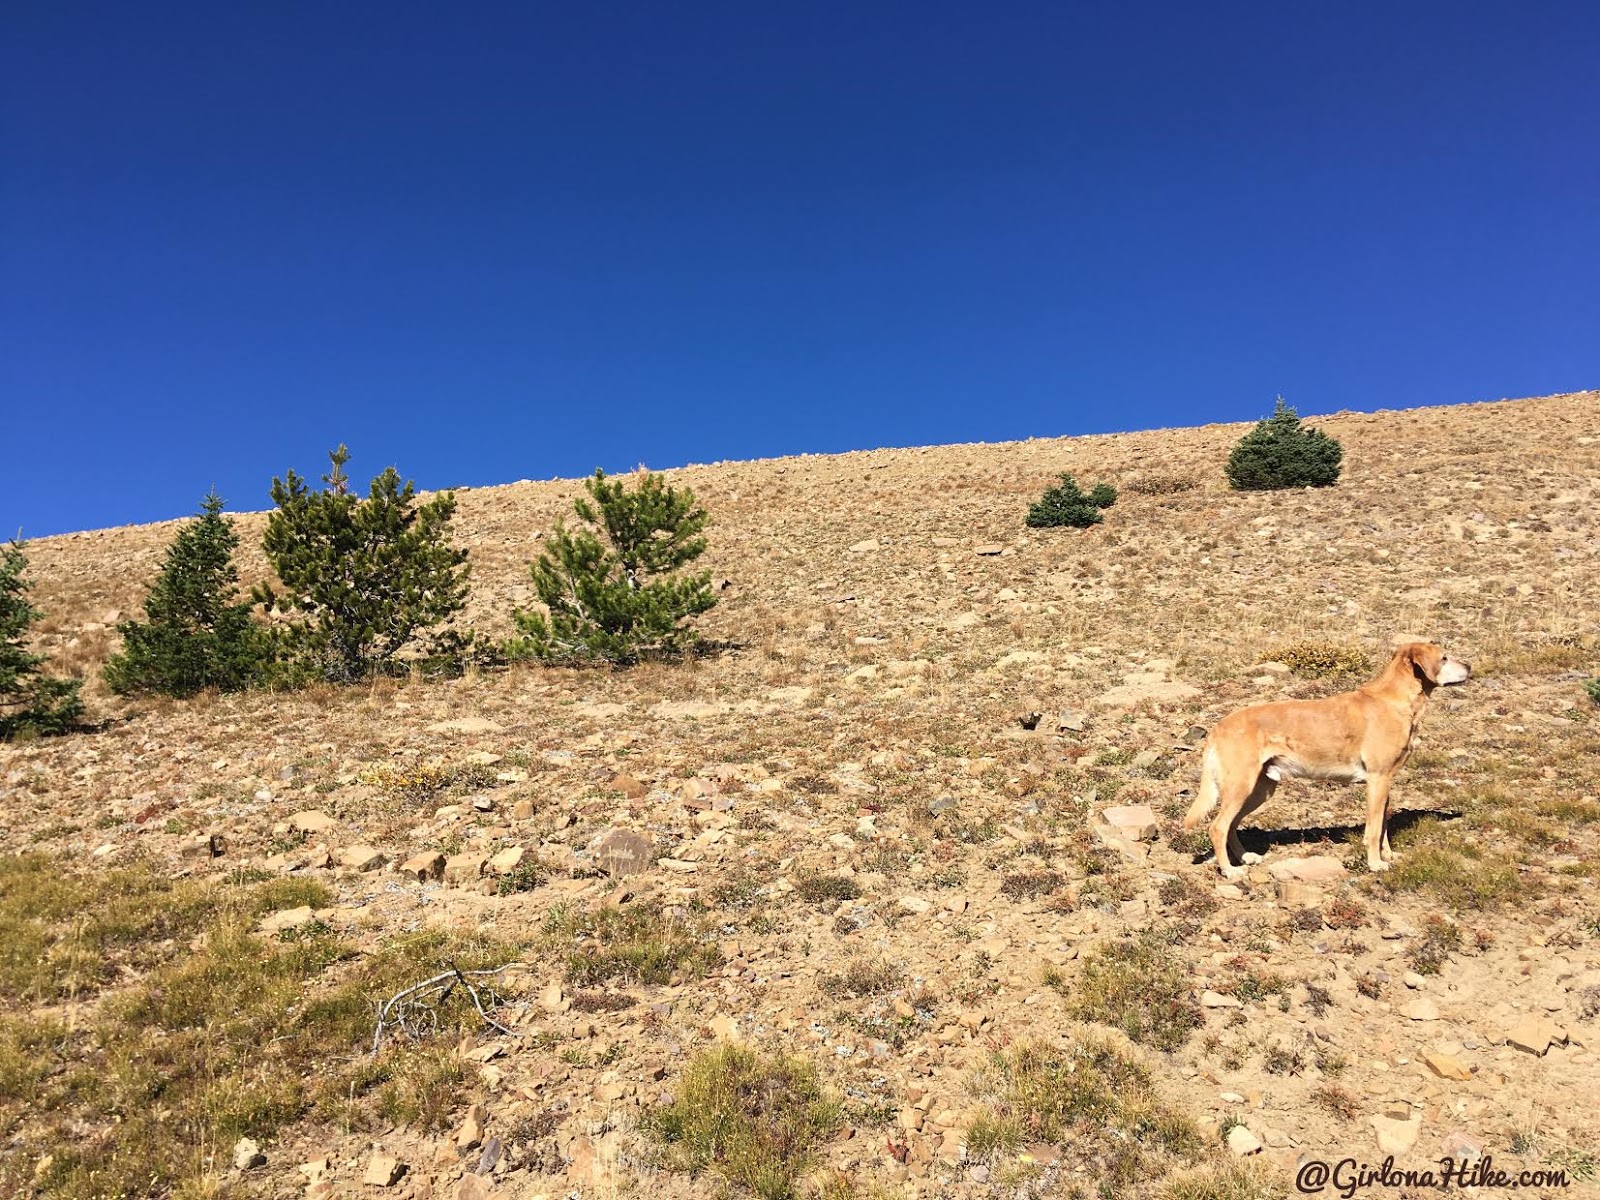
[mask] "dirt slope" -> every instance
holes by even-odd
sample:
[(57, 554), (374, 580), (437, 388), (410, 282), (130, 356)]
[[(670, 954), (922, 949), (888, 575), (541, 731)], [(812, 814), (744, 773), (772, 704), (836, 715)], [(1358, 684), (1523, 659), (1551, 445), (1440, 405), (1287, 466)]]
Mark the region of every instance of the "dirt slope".
[[(722, 1036), (805, 1055), (847, 1104), (845, 1127), (817, 1156), (843, 1194), (949, 1196), (1093, 1193), (1097, 1168), (1084, 1126), (1056, 1148), (968, 1155), (966, 1134), (986, 1111), (984, 1064), (1016, 1042), (1078, 1038), (1095, 948), (1151, 930), (1203, 1019), (1173, 1052), (1112, 1037), (1221, 1154), (1218, 1125), (1244, 1124), (1283, 1190), (1309, 1160), (1383, 1162), (1380, 1135), (1418, 1165), (1476, 1147), (1502, 1167), (1565, 1167), (1574, 1182), (1547, 1194), (1591, 1195), (1600, 1124), (1600, 713), (1580, 687), (1600, 661), (1600, 392), (1315, 420), (1345, 444), (1345, 475), (1336, 489), (1243, 495), (1228, 492), (1220, 468), (1242, 425), (805, 457), (673, 469), (714, 515), (706, 565), (729, 583), (705, 628), (745, 649), (689, 666), (608, 674), (519, 669), (453, 681), (127, 705), (89, 686), (99, 733), (0, 748), (1, 851), (57, 853), (86, 874), (145, 860), (164, 874), (315, 877), (336, 895), (325, 922), (361, 954), (422, 926), (526, 937), (551, 913), (621, 899), (598, 864), (597, 839), (619, 827), (654, 843), (626, 901), (690, 913), (721, 955), (711, 973), (658, 985), (606, 983), (623, 1008), (580, 1012), (547, 940), (504, 985), (518, 1035), (489, 1063), (472, 1056), (443, 1118), (346, 1126), (308, 1112), (261, 1139), (267, 1165), (235, 1171), (229, 1142), (195, 1170), (228, 1191), (299, 1196), (304, 1162), (330, 1158), (312, 1194), (450, 1195), (477, 1158), (449, 1141), (475, 1099), (507, 1141), (495, 1194), (716, 1196), (722, 1183), (656, 1165), (636, 1120), (673, 1090), (686, 1057)], [(1273, 879), (1286, 858), (1355, 861), (1356, 789), (1287, 784), (1245, 841), (1266, 856), (1242, 888), (1225, 888), (1178, 834), (1205, 727), (1235, 705), (1349, 686), (1260, 666), (1297, 641), (1352, 643), (1379, 661), (1397, 638), (1426, 635), (1475, 663), (1475, 681), (1437, 694), (1417, 752), (1396, 788), (1398, 847), (1413, 866), (1382, 882), (1360, 872), (1313, 885)], [(75, 671), (98, 668), (174, 530), (172, 523), (46, 538), (29, 547), (45, 649)], [(578, 488), (565, 480), (462, 491), (456, 529), (474, 564), (473, 625), (500, 632), (529, 593), (526, 564)], [(494, 881), (417, 882), (396, 867), (419, 851), (490, 855), (518, 846), (549, 878), (506, 896)], [(1103, 525), (1087, 531), (1025, 529), (1026, 505), (1063, 470), (1124, 489)], [(1152, 805), (1159, 836), (1130, 846), (1094, 832), (1107, 805)], [(16, 1162), (37, 1161), (64, 1115), (33, 1110), (4, 1123)], [(411, 1168), (388, 1190), (360, 1183), (376, 1146)], [(247, 582), (261, 574), (258, 514), (239, 517)], [(1129, 487), (1157, 475), (1193, 478), (1193, 490), (1142, 496)], [(1546, 1022), (1542, 1055), (1511, 1038), (1529, 1017)], [(856, 995), (847, 967), (886, 963), (893, 969)], [(342, 864), (347, 848), (372, 847), (387, 861), (369, 872)], [(91, 994), (60, 1009), (70, 1029), (96, 1019)], [(333, 821), (302, 838), (285, 821), (311, 808)], [(1139, 1195), (1170, 1185), (1165, 1169), (1124, 1185)], [(431, 763), (435, 788), (396, 782)]]

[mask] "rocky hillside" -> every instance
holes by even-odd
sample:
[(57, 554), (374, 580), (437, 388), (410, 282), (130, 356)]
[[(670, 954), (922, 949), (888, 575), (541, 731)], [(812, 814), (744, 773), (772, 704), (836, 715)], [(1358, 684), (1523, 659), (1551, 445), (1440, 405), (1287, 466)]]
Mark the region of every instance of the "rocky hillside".
[[(449, 680), (129, 705), (89, 686), (94, 732), (0, 748), (0, 940), (13, 946), (0, 972), (0, 1192), (87, 1196), (133, 1186), (186, 1195), (681, 1196), (818, 1191), (828, 1196), (1280, 1195), (1316, 1161), (1563, 1170), (1570, 1181), (1523, 1194), (1600, 1195), (1600, 713), (1581, 685), (1600, 670), (1600, 392), (1315, 420), (1345, 444), (1345, 475), (1336, 489), (1234, 495), (1220, 469), (1242, 426), (802, 457), (673, 469), (713, 514), (707, 565), (726, 584), (705, 628), (741, 648), (691, 665), (608, 673), (521, 668)], [(1397, 870), (1376, 878), (1359, 867), (1359, 789), (1289, 783), (1243, 835), (1265, 861), (1228, 886), (1180, 830), (1206, 727), (1239, 704), (1353, 687), (1293, 648), (1316, 642), (1376, 664), (1408, 637), (1429, 637), (1475, 663), (1474, 682), (1439, 692), (1395, 793)], [(42, 539), (29, 547), (44, 650), (73, 671), (97, 671), (175, 529), (172, 523)], [(497, 633), (530, 594), (526, 564), (579, 488), (562, 480), (461, 491), (456, 531), (474, 564), (473, 626)], [(755, 1175), (696, 1139), (668, 1106), (736, 1061), (696, 1057), (730, 1041), (782, 1084), (741, 1090), (734, 1111), (794, 1135)], [(1026, 506), (1062, 471), (1122, 489), (1104, 524), (1088, 531), (1025, 529)], [(468, 966), (506, 969), (402, 1000), (372, 1051), (380, 1004), (413, 983)], [(775, 1111), (809, 1079), (821, 1098), (799, 1118)], [(241, 516), (241, 539), (253, 548), (264, 518)]]

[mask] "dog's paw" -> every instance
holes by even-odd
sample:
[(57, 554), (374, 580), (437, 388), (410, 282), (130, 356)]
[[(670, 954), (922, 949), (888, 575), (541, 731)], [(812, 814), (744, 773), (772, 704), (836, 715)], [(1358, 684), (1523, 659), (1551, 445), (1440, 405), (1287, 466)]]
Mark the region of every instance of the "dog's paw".
[(1387, 871), (1391, 868), (1391, 862), (1380, 860), (1369, 860), (1367, 864), (1368, 870), (1374, 873), (1379, 873)]
[(1245, 867), (1241, 866), (1226, 865), (1219, 868), (1222, 877), (1226, 880), (1234, 881), (1244, 879), (1248, 873)]
[(1263, 856), (1257, 853), (1251, 852), (1245, 852), (1240, 857), (1243, 864), (1247, 866), (1260, 864), (1263, 860)]

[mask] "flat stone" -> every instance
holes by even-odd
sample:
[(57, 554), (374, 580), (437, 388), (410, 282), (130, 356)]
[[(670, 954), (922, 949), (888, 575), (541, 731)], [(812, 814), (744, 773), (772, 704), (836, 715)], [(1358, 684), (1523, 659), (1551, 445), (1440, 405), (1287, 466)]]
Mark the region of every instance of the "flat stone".
[(1203, 1007), (1210, 1009), (1235, 1008), (1243, 1008), (1242, 1002), (1236, 997), (1215, 992), (1209, 989), (1203, 991), (1200, 1000)]
[(1339, 859), (1328, 856), (1309, 856), (1305, 857), (1293, 857), (1276, 861), (1269, 865), (1268, 870), (1273, 880), (1290, 880), (1308, 883), (1326, 883), (1345, 878), (1349, 871)]
[(611, 829), (598, 837), (590, 846), (594, 861), (612, 877), (625, 877), (648, 871), (656, 858), (654, 841), (631, 830)]
[(1098, 838), (1106, 845), (1134, 861), (1143, 861), (1148, 857), (1150, 850), (1147, 845), (1132, 841), (1110, 827), (1096, 824), (1094, 830)]
[(1228, 1148), (1236, 1156), (1242, 1157), (1261, 1153), (1264, 1144), (1253, 1132), (1243, 1125), (1235, 1125), (1229, 1132), (1227, 1139)]
[(262, 918), (257, 927), (259, 932), (270, 935), (274, 935), (300, 928), (316, 920), (316, 914), (309, 905), (278, 911)]
[(880, 543), (875, 539), (868, 539), (852, 544), (849, 548), (850, 553), (867, 553), (874, 552), (880, 549)]
[(366, 1184), (381, 1187), (390, 1187), (397, 1183), (406, 1171), (406, 1166), (393, 1156), (379, 1153), (373, 1156), (366, 1169), (363, 1180)]
[(1429, 1069), (1440, 1078), (1461, 1081), (1469, 1081), (1473, 1078), (1470, 1069), (1453, 1056), (1439, 1053), (1429, 1053), (1424, 1055), (1424, 1060)]
[(369, 872), (384, 866), (388, 860), (384, 854), (371, 846), (359, 845), (344, 849), (339, 856), (341, 865), (359, 872)]
[(975, 546), (974, 553), (979, 556), (997, 556), (1003, 554), (1004, 548), (1003, 544), (993, 543), (986, 543)]
[(337, 827), (339, 822), (327, 814), (314, 810), (304, 810), (291, 815), (288, 819), (289, 826), (298, 832), (310, 834), (323, 834)]
[(446, 861), (443, 872), (445, 883), (462, 884), (472, 883), (483, 876), (488, 859), (482, 854), (463, 853), (451, 856)]
[(1446, 1135), (1442, 1143), (1443, 1154), (1458, 1163), (1476, 1161), (1483, 1156), (1484, 1146), (1481, 1140), (1461, 1130), (1455, 1130)]
[(402, 874), (415, 878), (419, 881), (436, 880), (442, 878), (446, 864), (445, 856), (438, 852), (421, 852), (407, 859), (399, 868)]
[(1384, 1116), (1373, 1116), (1368, 1119), (1374, 1131), (1380, 1153), (1398, 1156), (1405, 1154), (1414, 1146), (1420, 1134), (1422, 1119), (1420, 1114), (1405, 1120)]
[(1416, 999), (1409, 1003), (1403, 1010), (1404, 1015), (1412, 1021), (1434, 1021), (1440, 1019), (1440, 1012), (1436, 1003), (1430, 998), (1424, 996)]
[(494, 1186), (492, 1181), (483, 1174), (467, 1174), (457, 1182), (450, 1194), (451, 1200), (493, 1200), (499, 1193)]
[(467, 1150), (480, 1146), (483, 1140), (485, 1124), (487, 1117), (483, 1104), (475, 1104), (470, 1107), (463, 1123), (454, 1136), (454, 1142), (458, 1150)]
[(629, 773), (620, 773), (611, 780), (611, 787), (626, 797), (632, 799), (642, 798), (648, 794), (649, 789), (644, 783)]
[(1563, 1043), (1567, 1040), (1565, 1031), (1546, 1018), (1535, 1014), (1528, 1014), (1505, 1035), (1507, 1043), (1518, 1049), (1541, 1056), (1545, 1054), (1552, 1043)]
[(1153, 808), (1147, 804), (1112, 806), (1104, 810), (1101, 817), (1123, 836), (1134, 842), (1153, 841), (1157, 835), (1159, 823)]
[(920, 915), (925, 914), (931, 910), (932, 906), (931, 901), (912, 895), (898, 897), (896, 903), (898, 908), (902, 911), (913, 914)]
[(1276, 881), (1277, 893), (1280, 903), (1290, 907), (1320, 909), (1325, 901), (1325, 893), (1319, 888), (1310, 884), (1291, 879)]
[(489, 871), (496, 875), (505, 875), (514, 872), (524, 860), (526, 852), (522, 846), (512, 846), (500, 851), (490, 858), (487, 865)]

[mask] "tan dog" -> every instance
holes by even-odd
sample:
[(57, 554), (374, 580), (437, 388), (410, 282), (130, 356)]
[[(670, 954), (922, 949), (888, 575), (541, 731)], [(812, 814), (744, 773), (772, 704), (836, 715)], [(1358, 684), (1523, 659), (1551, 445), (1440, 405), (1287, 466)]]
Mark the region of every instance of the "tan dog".
[(1199, 794), (1185, 817), (1184, 829), (1195, 829), (1213, 808), (1220, 808), (1209, 829), (1219, 871), (1228, 879), (1243, 877), (1245, 865), (1234, 865), (1230, 854), (1246, 865), (1261, 861), (1260, 856), (1246, 853), (1236, 833), (1239, 821), (1267, 802), (1281, 779), (1299, 777), (1367, 784), (1367, 801), (1364, 840), (1368, 867), (1374, 871), (1388, 870), (1392, 857), (1387, 834), (1389, 791), (1394, 775), (1407, 758), (1424, 709), (1434, 687), (1465, 682), (1471, 675), (1470, 664), (1447, 656), (1435, 643), (1415, 642), (1400, 646), (1377, 678), (1359, 689), (1318, 700), (1270, 702), (1239, 709), (1217, 723), (1206, 742)]

